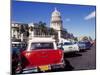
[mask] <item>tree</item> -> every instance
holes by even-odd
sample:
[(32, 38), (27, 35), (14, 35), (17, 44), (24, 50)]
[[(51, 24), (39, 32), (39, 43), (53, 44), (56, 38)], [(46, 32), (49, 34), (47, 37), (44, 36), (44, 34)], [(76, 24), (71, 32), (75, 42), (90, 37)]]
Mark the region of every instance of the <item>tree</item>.
[(52, 35), (56, 34), (55, 33), (55, 30), (52, 28), (49, 29), (49, 34)]
[(66, 29), (63, 28), (63, 30), (61, 32), (63, 38), (67, 39), (67, 37), (68, 33)]
[(27, 29), (24, 33), (25, 36), (28, 37), (29, 37), (29, 31)]
[(20, 34), (24, 33), (25, 31), (24, 27), (25, 26), (21, 25), (19, 27)]
[(42, 34), (47, 34), (47, 30), (46, 23), (45, 23), (41, 21), (38, 23), (39, 32)]
[(24, 24), (24, 30), (27, 31), (29, 30), (28, 24)]
[(75, 36), (74, 41), (78, 41), (78, 38), (76, 37)]

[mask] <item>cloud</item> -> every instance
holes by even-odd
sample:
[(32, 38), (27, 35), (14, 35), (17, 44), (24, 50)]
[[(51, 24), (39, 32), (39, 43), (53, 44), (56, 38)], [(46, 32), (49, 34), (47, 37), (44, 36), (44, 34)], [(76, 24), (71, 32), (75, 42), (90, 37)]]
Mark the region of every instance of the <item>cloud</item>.
[(83, 19), (87, 20), (91, 19), (96, 17), (95, 16), (96, 12), (94, 11), (92, 12)]

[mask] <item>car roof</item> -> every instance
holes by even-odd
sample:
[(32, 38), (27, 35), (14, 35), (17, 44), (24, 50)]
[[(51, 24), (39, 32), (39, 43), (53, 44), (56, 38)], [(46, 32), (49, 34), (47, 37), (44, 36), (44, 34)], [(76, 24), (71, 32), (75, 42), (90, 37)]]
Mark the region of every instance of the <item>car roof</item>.
[(28, 41), (31, 42), (54, 42), (56, 41), (52, 38), (50, 38), (44, 37), (46, 38), (42, 37), (36, 37), (38, 38), (34, 38)]

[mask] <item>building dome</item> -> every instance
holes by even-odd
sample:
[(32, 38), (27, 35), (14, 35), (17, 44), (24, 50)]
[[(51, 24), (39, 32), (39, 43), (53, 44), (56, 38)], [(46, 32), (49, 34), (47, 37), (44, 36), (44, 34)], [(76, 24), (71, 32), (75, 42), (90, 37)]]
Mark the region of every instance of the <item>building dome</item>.
[(59, 11), (55, 8), (56, 9), (52, 12), (51, 19), (52, 22), (61, 21), (61, 16)]
[(56, 9), (52, 12), (51, 16), (51, 20), (50, 27), (56, 30), (62, 30), (62, 21), (61, 16), (59, 11), (55, 8)]
[(56, 9), (52, 12), (52, 16), (60, 16), (60, 12), (55, 8)]

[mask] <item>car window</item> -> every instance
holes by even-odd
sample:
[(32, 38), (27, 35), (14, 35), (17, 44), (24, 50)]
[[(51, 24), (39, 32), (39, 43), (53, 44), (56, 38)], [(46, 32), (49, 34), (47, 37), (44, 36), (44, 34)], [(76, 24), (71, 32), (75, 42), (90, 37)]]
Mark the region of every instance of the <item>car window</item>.
[(69, 42), (65, 42), (64, 45), (72, 45), (74, 43)]
[(54, 49), (53, 43), (32, 43), (31, 46), (31, 50), (44, 49)]
[(58, 45), (63, 45), (63, 43), (59, 43)]

